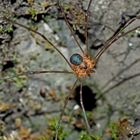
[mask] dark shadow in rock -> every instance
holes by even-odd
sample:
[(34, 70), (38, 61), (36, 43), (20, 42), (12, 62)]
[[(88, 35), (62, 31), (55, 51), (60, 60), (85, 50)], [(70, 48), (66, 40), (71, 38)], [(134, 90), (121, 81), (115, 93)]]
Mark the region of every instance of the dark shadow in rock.
[(11, 4), (12, 4), (16, 3), (16, 0), (11, 0)]
[[(87, 86), (87, 85), (83, 85), (85, 86), (82, 86), (82, 90), (83, 104), (86, 111), (92, 111), (95, 107), (96, 109), (96, 93), (95, 93), (91, 90), (92, 89)], [(80, 101), (80, 86), (78, 86), (75, 88), (74, 95), (75, 95), (74, 98), (78, 105), (81, 106)]]
[(85, 44), (86, 39), (83, 33), (82, 33), (78, 30), (76, 30), (75, 32), (76, 36), (77, 34), (78, 36), (81, 41), (81, 42)]
[(2, 69), (2, 71), (4, 71), (10, 68), (13, 68), (15, 65), (13, 61), (9, 60), (4, 63), (6, 64), (3, 64)]
[(102, 47), (103, 47), (103, 42), (100, 40), (96, 39), (93, 43), (91, 47), (90, 48), (90, 49), (97, 50)]

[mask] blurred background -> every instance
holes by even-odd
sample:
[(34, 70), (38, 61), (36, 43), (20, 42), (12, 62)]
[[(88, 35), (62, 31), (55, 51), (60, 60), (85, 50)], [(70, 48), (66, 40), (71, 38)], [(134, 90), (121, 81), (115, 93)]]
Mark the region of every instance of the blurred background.
[[(83, 100), (89, 122), (92, 132), (92, 138), (87, 134), (85, 126), (82, 112), (79, 101), (79, 92), (80, 90), (78, 82), (73, 92), (71, 89), (76, 79), (74, 74), (61, 73), (49, 74), (33, 74), (19, 75), (27, 71), (55, 70), (72, 71), (59, 53), (55, 51), (51, 45), (36, 34), (19, 26), (11, 24), (1, 18), (5, 16), (41, 33), (59, 49), (69, 61), (70, 56), (74, 53), (81, 53), (65, 21), (63, 13), (57, 6), (56, 0), (0, 0), (0, 139), (5, 140), (52, 140), (55, 132), (56, 125), (59, 119), (61, 110), (63, 109), (65, 98), (71, 91), (72, 93), (63, 116), (59, 133), (59, 140), (88, 140), (92, 139), (99, 140), (125, 140), (130, 139), (139, 140), (140, 124), (140, 50), (140, 28), (117, 41), (108, 49), (104, 53), (100, 58), (93, 74), (89, 77), (82, 79), (83, 89)], [(88, 42), (89, 54), (94, 57), (106, 41), (118, 28), (122, 24), (127, 20), (137, 15), (140, 15), (140, 0), (93, 0), (88, 13), (89, 17), (88, 26)], [(64, 9), (65, 14), (70, 25), (74, 31), (73, 31), (82, 48), (86, 49), (84, 33), (85, 31), (83, 24), (85, 24), (84, 18), (85, 14), (85, 10), (90, 0), (78, 0), (74, 1), (66, 0), (60, 2)], [(129, 30), (140, 25), (140, 20), (137, 20), (132, 24), (125, 30)]]

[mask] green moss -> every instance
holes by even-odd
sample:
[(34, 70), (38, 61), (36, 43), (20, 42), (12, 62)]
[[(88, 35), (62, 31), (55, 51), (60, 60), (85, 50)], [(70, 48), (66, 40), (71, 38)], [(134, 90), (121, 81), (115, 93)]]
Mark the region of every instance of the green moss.
[(111, 131), (111, 136), (113, 140), (118, 140), (118, 125), (116, 123), (112, 123), (109, 125), (110, 133)]
[(82, 131), (80, 135), (80, 140), (101, 140), (101, 137), (99, 135), (95, 134), (89, 135), (87, 132), (83, 131)]
[(37, 16), (38, 12), (35, 8), (30, 7), (28, 10), (28, 13), (31, 14), (32, 18), (32, 19), (37, 20)]
[[(57, 118), (53, 118), (49, 120), (49, 125), (48, 123), (49, 126), (49, 130), (50, 128), (54, 137), (55, 135), (56, 129), (58, 122), (59, 119)], [(69, 134), (70, 133), (63, 128), (65, 127), (60, 126), (59, 130), (58, 131), (58, 139), (61, 140), (65, 140), (65, 139)]]
[(8, 24), (4, 26), (0, 25), (0, 33), (12, 33), (13, 31), (13, 25), (12, 24)]

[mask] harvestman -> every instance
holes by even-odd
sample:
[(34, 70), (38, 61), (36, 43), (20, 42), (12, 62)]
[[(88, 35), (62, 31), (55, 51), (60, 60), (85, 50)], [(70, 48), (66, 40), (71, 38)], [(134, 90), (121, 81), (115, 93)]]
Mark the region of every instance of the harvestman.
[(67, 18), (63, 8), (59, 2), (57, 4), (58, 8), (60, 9), (62, 13), (66, 23), (71, 32), (71, 33), (79, 48), (81, 52), (82, 53), (77, 53), (73, 54), (70, 58), (70, 60), (67, 60), (66, 58), (56, 46), (45, 36), (39, 32), (36, 31), (28, 27), (17, 22), (11, 20), (5, 17), (3, 19), (13, 24), (19, 25), (20, 26), (26, 29), (39, 35), (40, 36), (52, 46), (64, 59), (71, 69), (73, 71), (46, 71), (48, 70), (42, 71), (29, 71), (19, 74), (20, 75), (26, 75), (44, 73), (67, 73), (74, 74), (76, 78), (76, 80), (74, 84), (71, 89), (71, 91), (66, 98), (63, 109), (60, 115), (60, 118), (57, 125), (56, 129), (55, 140), (59, 139), (58, 138), (58, 133), (61, 122), (62, 117), (70, 96), (76, 85), (79, 80), (80, 84), (80, 101), (81, 107), (83, 111), (86, 127), (88, 132), (90, 133), (90, 128), (84, 107), (82, 97), (82, 83), (81, 79), (84, 78), (89, 77), (92, 73), (96, 72), (94, 70), (96, 65), (98, 61), (101, 56), (106, 50), (108, 48), (115, 42), (120, 38), (137, 29), (140, 28), (140, 26), (138, 26), (128, 31), (125, 31), (126, 28), (137, 19), (139, 19), (140, 17), (140, 16), (135, 16), (126, 21), (122, 24), (120, 26), (116, 31), (103, 45), (99, 51), (95, 56), (94, 58), (89, 55), (88, 52), (88, 18), (89, 18), (88, 14), (90, 6), (91, 6), (92, 0), (90, 0), (87, 7), (85, 14), (85, 18), (84, 33), (85, 38), (86, 50), (82, 50), (84, 49), (80, 46), (80, 44), (77, 40), (72, 27), (71, 27), (69, 22)]

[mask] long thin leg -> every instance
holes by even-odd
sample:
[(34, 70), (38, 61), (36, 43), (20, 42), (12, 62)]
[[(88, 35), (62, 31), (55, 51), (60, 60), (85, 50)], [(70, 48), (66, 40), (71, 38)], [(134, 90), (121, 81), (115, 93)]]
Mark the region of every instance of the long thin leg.
[(121, 31), (124, 31), (126, 28), (127, 27), (135, 21), (135, 20), (140, 18), (140, 16), (136, 16), (138, 17), (135, 17), (129, 20), (122, 26), (118, 28), (118, 30), (114, 33), (115, 34), (111, 36), (106, 42), (101, 49), (96, 55), (95, 58), (96, 62), (96, 64), (98, 60), (101, 56), (106, 50), (108, 48), (115, 42), (120, 38), (133, 31), (139, 28), (140, 28), (140, 26), (134, 28), (124, 33)]
[(58, 134), (61, 123), (62, 117), (64, 115), (65, 109), (68, 103), (70, 97), (79, 79), (76, 79), (76, 80), (71, 89), (71, 90), (67, 96), (66, 96), (63, 108), (61, 112), (60, 117), (58, 123), (56, 127), (55, 138), (55, 140), (58, 140)]
[(131, 80), (132, 79), (140, 76), (140, 73), (135, 73), (137, 74), (134, 74), (128, 77), (123, 79), (119, 82), (114, 85), (113, 85), (104, 91), (103, 94), (105, 94), (117, 87), (121, 85), (129, 80)]
[(85, 33), (86, 45), (86, 52), (88, 52), (88, 18), (89, 20), (88, 14), (92, 1), (93, 0), (90, 0), (88, 4), (88, 5), (85, 16), (85, 31), (84, 35)]
[(35, 74), (47, 73), (45, 74), (53, 73), (66, 74), (73, 74), (73, 72), (65, 71), (49, 71), (45, 70), (43, 71), (28, 71), (21, 73), (15, 75), (10, 77), (0, 78), (0, 80), (6, 80), (11, 79), (17, 76), (27, 75), (27, 76)]
[(120, 71), (109, 80), (101, 89), (103, 92), (104, 90), (105, 89), (106, 89), (115, 78), (120, 76), (122, 74), (127, 70), (131, 68), (136, 64), (140, 62), (140, 58), (136, 60), (126, 67)]
[(48, 73), (58, 73), (67, 74), (65, 73), (69, 74), (73, 74), (73, 72), (65, 71), (55, 71), (51, 70), (53, 71), (43, 70), (41, 71), (29, 71), (25, 73), (30, 74), (35, 74)]
[(136, 29), (140, 28), (140, 26), (138, 26), (126, 32), (119, 35), (119, 34), (115, 36), (114, 35), (114, 39), (113, 37), (109, 42), (105, 44), (101, 50), (99, 51), (95, 57), (96, 62), (97, 64), (97, 62), (101, 56), (106, 50), (107, 49), (115, 42), (120, 38), (123, 37), (131, 32), (135, 31)]
[(36, 31), (26, 26), (15, 21), (13, 21), (5, 17), (2, 19), (5, 20), (13, 24), (15, 24), (26, 29), (39, 35), (40, 36), (52, 46), (64, 59), (70, 67), (71, 68), (72, 68), (70, 63), (62, 53), (49, 39), (45, 36), (39, 32)]
[(84, 55), (84, 51), (80, 45), (80, 44), (77, 40), (73, 30), (68, 21), (65, 14), (64, 10), (59, 1), (58, 2), (58, 6), (63, 14), (65, 21), (72, 34), (73, 37), (77, 45)]
[(88, 122), (87, 116), (85, 110), (83, 103), (82, 92), (82, 82), (80, 80), (80, 102), (83, 113), (86, 126), (88, 132), (90, 135), (90, 129), (91, 131), (90, 126)]

